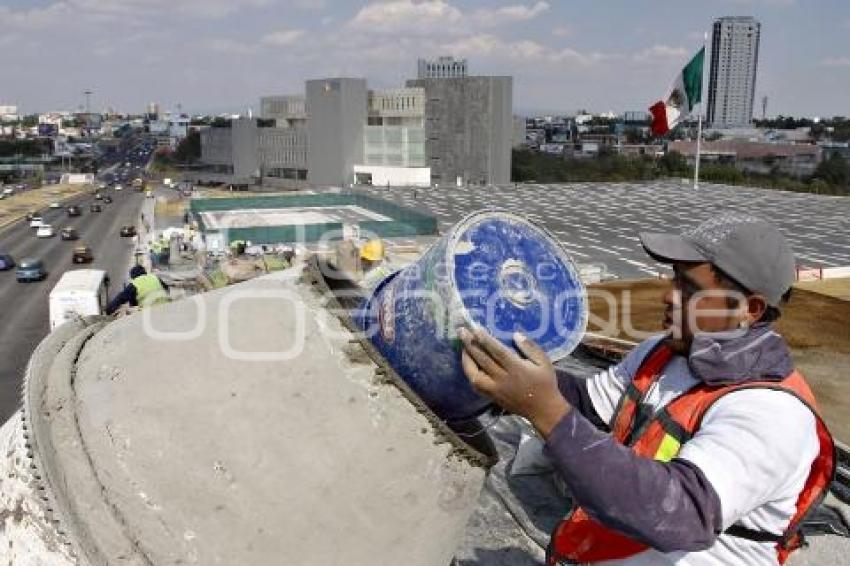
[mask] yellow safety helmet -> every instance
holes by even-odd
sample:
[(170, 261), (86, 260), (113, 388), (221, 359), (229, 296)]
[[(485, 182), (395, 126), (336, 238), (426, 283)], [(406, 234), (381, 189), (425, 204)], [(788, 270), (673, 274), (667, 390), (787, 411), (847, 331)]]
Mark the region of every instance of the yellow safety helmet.
[(372, 261), (381, 261), (384, 257), (384, 246), (382, 240), (378, 239), (373, 239), (364, 244), (360, 251), (360, 255), (361, 259)]

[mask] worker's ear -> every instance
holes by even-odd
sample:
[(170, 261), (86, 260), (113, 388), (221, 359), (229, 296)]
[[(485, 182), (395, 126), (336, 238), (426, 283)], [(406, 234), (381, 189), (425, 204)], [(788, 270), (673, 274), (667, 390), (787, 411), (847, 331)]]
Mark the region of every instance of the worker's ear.
[(747, 320), (749, 325), (757, 323), (764, 315), (767, 310), (768, 306), (766, 298), (762, 295), (758, 294), (754, 294), (746, 298)]

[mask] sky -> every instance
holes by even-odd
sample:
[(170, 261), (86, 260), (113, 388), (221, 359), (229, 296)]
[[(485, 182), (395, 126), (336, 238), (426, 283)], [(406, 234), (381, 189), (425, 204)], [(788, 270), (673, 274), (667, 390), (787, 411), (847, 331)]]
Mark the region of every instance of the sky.
[(142, 112), (148, 102), (158, 102), (162, 108), (193, 113), (257, 111), (261, 95), (301, 93), (306, 79), (339, 76), (367, 77), (370, 88), (392, 88), (415, 76), (417, 58), (450, 55), (468, 58), (471, 73), (514, 76), (514, 110), (521, 114), (587, 111), (595, 112), (643, 110), (664, 95), (677, 72), (700, 47), (716, 16), (752, 15), (763, 24), (756, 92), (758, 113), (762, 96), (769, 96), (767, 115), (823, 116), (850, 115), (850, 4), (845, 0), (393, 0), (369, 2), (317, 0), (0, 0), (0, 104), (17, 104), (22, 113), (79, 108), (86, 103), (83, 91), (91, 89), (91, 109)]

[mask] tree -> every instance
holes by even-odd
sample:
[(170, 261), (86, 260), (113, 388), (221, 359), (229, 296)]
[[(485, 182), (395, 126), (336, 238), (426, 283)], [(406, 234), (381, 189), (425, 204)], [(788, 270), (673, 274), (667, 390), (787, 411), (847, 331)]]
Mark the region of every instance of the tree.
[(691, 170), (686, 158), (680, 153), (676, 151), (667, 151), (657, 162), (660, 173), (669, 176), (690, 176)]
[(819, 179), (833, 186), (840, 187), (847, 187), (850, 183), (850, 166), (844, 158), (837, 152), (833, 152), (818, 165), (812, 177), (813, 180)]
[(201, 156), (201, 148), (200, 133), (196, 131), (192, 131), (179, 143), (173, 155), (174, 160), (181, 163), (191, 163), (200, 160)]

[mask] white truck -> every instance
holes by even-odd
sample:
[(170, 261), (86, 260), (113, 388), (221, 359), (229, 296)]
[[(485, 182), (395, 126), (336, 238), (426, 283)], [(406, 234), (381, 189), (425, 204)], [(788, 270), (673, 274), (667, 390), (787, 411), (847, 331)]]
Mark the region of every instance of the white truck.
[(105, 271), (94, 269), (79, 269), (65, 272), (49, 295), (49, 305), (50, 327), (51, 331), (76, 316), (87, 316), (103, 314), (107, 304), (109, 279)]

